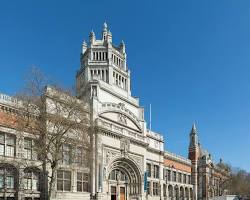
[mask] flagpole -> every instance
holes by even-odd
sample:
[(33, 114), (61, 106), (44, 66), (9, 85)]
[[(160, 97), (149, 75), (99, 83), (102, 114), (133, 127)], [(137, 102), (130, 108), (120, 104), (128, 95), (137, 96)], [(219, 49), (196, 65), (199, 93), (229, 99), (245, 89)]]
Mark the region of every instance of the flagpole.
[(149, 128), (151, 131), (151, 125), (152, 121), (150, 120), (152, 120), (151, 113), (152, 115), (151, 110), (151, 103), (150, 105), (150, 119)]

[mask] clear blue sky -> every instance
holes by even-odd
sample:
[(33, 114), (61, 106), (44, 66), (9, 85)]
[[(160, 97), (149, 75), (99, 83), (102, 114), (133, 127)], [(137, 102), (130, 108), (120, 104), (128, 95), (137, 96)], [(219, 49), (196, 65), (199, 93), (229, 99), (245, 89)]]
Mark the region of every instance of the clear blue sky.
[(154, 130), (164, 134), (166, 149), (186, 156), (188, 146), (189, 134), (193, 121), (197, 123), (201, 144), (212, 153), (214, 159), (218, 161), (220, 157), (234, 166), (238, 166), (250, 171), (250, 1), (212, 0), (182, 0), (142, 1), (136, 0), (116, 1), (84, 1), (80, 0), (68, 1), (32, 1), (13, 1), (0, 1), (0, 91), (12, 95), (22, 88), (23, 82), (23, 77), (30, 67), (34, 65), (38, 66), (46, 73), (67, 86), (73, 85), (76, 71), (79, 67), (79, 58), (82, 39), (88, 39), (89, 32), (93, 29), (99, 38), (103, 23), (105, 19), (112, 30), (114, 43), (119, 44), (122, 39), (126, 43), (128, 58), (128, 63), (132, 73), (132, 83), (133, 95), (140, 97), (141, 103), (146, 109), (146, 115), (148, 119), (148, 109), (150, 102), (152, 106), (152, 126)]

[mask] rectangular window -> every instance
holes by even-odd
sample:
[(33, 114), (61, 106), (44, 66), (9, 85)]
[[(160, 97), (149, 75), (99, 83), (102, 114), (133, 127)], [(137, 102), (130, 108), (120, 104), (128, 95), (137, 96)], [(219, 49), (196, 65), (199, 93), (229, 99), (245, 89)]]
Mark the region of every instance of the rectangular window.
[(171, 181), (171, 170), (167, 170), (167, 175), (168, 181)]
[(147, 176), (150, 177), (151, 177), (151, 164), (147, 163), (146, 165), (147, 169), (146, 168), (147, 172)]
[(14, 153), (15, 146), (15, 137), (11, 135), (6, 135), (6, 156), (9, 156), (14, 157), (14, 156), (15, 151)]
[(88, 175), (87, 173), (77, 172), (77, 191), (80, 192), (88, 192)]
[(24, 158), (32, 160), (37, 160), (37, 152), (35, 148), (35, 140), (34, 140), (30, 138), (25, 138), (24, 141)]
[(5, 148), (5, 135), (2, 133), (0, 133), (0, 155), (4, 155), (4, 154), (5, 150), (4, 152)]
[(70, 191), (71, 189), (71, 173), (70, 171), (66, 171), (58, 170), (57, 173), (57, 190), (60, 191)]
[(159, 166), (158, 165), (154, 165), (154, 178), (159, 178)]
[(181, 183), (182, 181), (182, 174), (180, 173), (178, 173), (178, 182)]
[(30, 190), (32, 189), (32, 180), (30, 179), (26, 179), (25, 182), (25, 189)]
[(159, 183), (153, 182), (153, 194), (154, 196), (158, 196), (159, 194)]
[(37, 191), (38, 190), (38, 186), (39, 182), (38, 181), (38, 177), (33, 177), (32, 184), (32, 186), (33, 190)]
[(0, 155), (3, 156), (4, 154), (4, 145), (2, 144), (0, 144)]
[(176, 172), (173, 172), (173, 181), (176, 182), (177, 181), (176, 177), (177, 179), (176, 175)]
[(75, 163), (77, 163), (78, 166), (82, 166), (83, 162), (83, 148), (79, 147), (76, 148)]
[(24, 157), (27, 159), (32, 159), (32, 140), (27, 138), (25, 138), (24, 141)]
[(62, 163), (66, 165), (69, 165), (71, 162), (71, 146), (68, 144), (63, 144), (62, 150), (63, 148), (62, 152), (63, 150), (62, 155)]
[(1, 173), (0, 176), (0, 189), (4, 187), (4, 177)]
[(39, 174), (37, 172), (33, 171), (25, 171), (24, 174), (24, 189), (29, 190), (37, 191), (38, 190), (39, 178)]
[(186, 174), (183, 174), (183, 183), (187, 183), (186, 176)]
[(5, 134), (7, 133), (0, 132), (0, 155), (4, 156), (8, 156), (13, 157), (15, 156), (15, 136), (10, 134)]
[(6, 188), (9, 189), (14, 189), (14, 177), (12, 176), (6, 176)]

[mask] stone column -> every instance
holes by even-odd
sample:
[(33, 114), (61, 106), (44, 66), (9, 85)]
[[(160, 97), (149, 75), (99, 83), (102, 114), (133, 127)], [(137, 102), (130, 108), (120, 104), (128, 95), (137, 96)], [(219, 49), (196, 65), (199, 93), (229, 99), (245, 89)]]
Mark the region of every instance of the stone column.
[(18, 198), (18, 200), (23, 200), (25, 198), (24, 189), (24, 167), (20, 167), (20, 168), (16, 170), (19, 170), (18, 183), (17, 187), (19, 187), (17, 194)]
[(72, 192), (77, 192), (77, 173), (74, 169), (72, 172), (72, 178), (71, 182), (72, 186)]

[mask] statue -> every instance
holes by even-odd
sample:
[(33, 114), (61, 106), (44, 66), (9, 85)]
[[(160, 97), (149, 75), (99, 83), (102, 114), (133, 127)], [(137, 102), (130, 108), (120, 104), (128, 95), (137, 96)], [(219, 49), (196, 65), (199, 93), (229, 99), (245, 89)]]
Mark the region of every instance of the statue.
[(120, 113), (118, 116), (118, 122), (119, 122), (123, 124), (127, 124), (127, 120), (125, 115)]
[(129, 139), (124, 138), (120, 140), (122, 141), (121, 142), (120, 147), (123, 155), (126, 156), (128, 153), (130, 147), (130, 143)]

